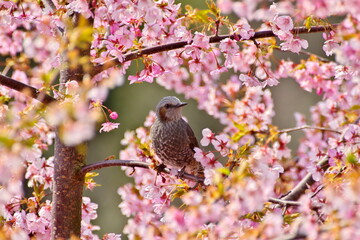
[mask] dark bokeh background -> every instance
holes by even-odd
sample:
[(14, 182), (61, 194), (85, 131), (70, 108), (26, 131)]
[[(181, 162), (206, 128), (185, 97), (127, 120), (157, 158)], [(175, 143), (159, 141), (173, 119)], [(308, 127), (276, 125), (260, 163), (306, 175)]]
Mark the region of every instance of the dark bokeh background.
[[(203, 111), (198, 110), (196, 106), (196, 102), (192, 100), (186, 100), (183, 96), (174, 94), (174, 92), (166, 90), (155, 83), (151, 84), (147, 83), (129, 85), (126, 79), (125, 84), (111, 91), (110, 96), (106, 104), (112, 110), (118, 112), (119, 116), (118, 120), (121, 124), (118, 129), (108, 133), (99, 134), (96, 138), (89, 143), (89, 154), (88, 162), (92, 163), (103, 160), (110, 155), (115, 155), (117, 158), (121, 148), (120, 141), (123, 137), (126, 130), (132, 130), (142, 125), (149, 111), (153, 109), (162, 97), (170, 95), (177, 95), (182, 101), (186, 101), (190, 104), (185, 107), (183, 113), (188, 118), (189, 122), (197, 136), (200, 139), (202, 129), (207, 127), (218, 133), (221, 128), (218, 121), (211, 118)], [(99, 204), (98, 213), (98, 217), (93, 223), (102, 227), (98, 234), (101, 236), (105, 233), (111, 232), (122, 233), (126, 220), (118, 207), (121, 199), (117, 192), (118, 187), (133, 180), (125, 176), (124, 172), (118, 167), (111, 167), (97, 171), (101, 174), (94, 179), (102, 187), (96, 187), (93, 191), (85, 190), (85, 196), (90, 196), (93, 202)], [(276, 115), (272, 122), (281, 129), (295, 127), (294, 113), (299, 112), (309, 116), (309, 106), (313, 105), (320, 98), (313, 93), (309, 93), (299, 88), (298, 84), (293, 79), (281, 79), (280, 84), (271, 88), (272, 95), (274, 100)], [(309, 41), (309, 52), (324, 56), (321, 45), (323, 41), (320, 33), (316, 34), (309, 34), (303, 37)], [(277, 57), (283, 59), (291, 58), (294, 62), (299, 62), (302, 57), (307, 58), (308, 56), (293, 54), (295, 53), (283, 53), (277, 52)], [(205, 1), (179, 1), (183, 5), (188, 4), (201, 9), (206, 9)], [(294, 150), (298, 144), (298, 140), (302, 135), (301, 131), (295, 133), (291, 133), (292, 138), (291, 146)], [(128, 74), (134, 74), (136, 68), (131, 68)]]

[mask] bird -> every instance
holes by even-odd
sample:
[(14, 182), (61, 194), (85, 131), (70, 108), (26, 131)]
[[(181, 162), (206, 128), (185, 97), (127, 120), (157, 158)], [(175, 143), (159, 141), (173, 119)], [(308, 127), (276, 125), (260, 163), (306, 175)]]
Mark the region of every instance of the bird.
[(192, 129), (188, 123), (182, 118), (182, 107), (188, 104), (180, 101), (176, 96), (167, 96), (160, 100), (156, 107), (156, 118), (150, 130), (151, 146), (155, 153), (166, 166), (174, 167), (186, 172), (200, 177), (204, 177), (204, 169), (200, 162), (196, 161), (194, 157), (195, 152), (194, 148), (199, 146), (198, 142)]

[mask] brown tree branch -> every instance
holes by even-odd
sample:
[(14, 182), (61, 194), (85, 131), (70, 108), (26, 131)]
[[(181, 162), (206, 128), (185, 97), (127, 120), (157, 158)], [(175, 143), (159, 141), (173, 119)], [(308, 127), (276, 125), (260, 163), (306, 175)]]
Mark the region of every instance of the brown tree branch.
[(84, 178), (78, 174), (81, 168), (85, 164), (86, 158), (86, 144), (80, 144), (75, 147), (71, 146), (66, 146), (59, 137), (59, 133), (57, 131), (55, 140), (54, 159), (54, 179), (52, 197), (52, 217), (51, 219), (52, 223), (51, 240), (64, 239), (70, 239), (71, 236), (81, 237), (81, 214)]
[[(288, 194), (281, 198), (281, 200), (291, 201), (295, 201), (299, 199), (305, 192), (306, 190), (312, 186), (315, 182), (315, 181), (312, 176), (312, 173), (308, 173)], [(317, 163), (317, 166), (321, 168), (324, 172), (328, 169), (329, 165), (328, 161), (329, 157), (330, 156), (326, 155)], [(347, 128), (343, 130), (341, 135), (339, 139), (340, 139), (340, 142), (344, 141), (344, 136), (348, 128)], [(360, 120), (360, 116), (354, 123), (355, 124), (359, 124)]]
[(282, 207), (296, 206), (300, 206), (301, 204), (300, 202), (296, 201), (290, 201), (289, 199), (289, 201), (281, 199), (275, 198), (269, 198), (268, 202), (275, 203), (281, 206)]
[[(281, 198), (282, 200), (291, 201), (295, 201), (299, 199), (305, 192), (311, 186), (315, 183), (315, 181), (312, 176), (312, 173), (308, 173), (289, 193), (285, 196)], [(319, 166), (324, 171), (326, 171), (329, 166), (328, 161), (328, 157), (327, 155), (322, 158), (322, 160), (316, 165)]]
[(57, 10), (56, 6), (52, 0), (42, 0), (43, 3), (46, 9), (50, 12), (55, 12)]
[[(121, 65), (122, 63), (133, 60), (140, 58), (145, 55), (151, 55), (153, 54), (171, 50), (178, 49), (182, 48), (188, 45), (191, 45), (192, 41), (182, 41), (178, 42), (170, 43), (158, 46), (150, 47), (140, 50), (135, 51), (125, 54), (122, 62), (121, 63), (118, 59), (110, 60), (102, 64), (95, 65), (91, 74), (93, 76), (100, 72), (115, 66)], [(312, 27), (308, 29), (304, 27), (298, 27), (293, 29), (292, 32), (294, 34), (299, 34), (321, 32), (328, 31), (332, 29), (338, 25), (336, 24), (329, 26), (322, 26)], [(219, 35), (210, 37), (210, 43), (217, 43), (224, 39), (228, 38), (233, 39), (241, 39), (240, 35), (233, 34), (229, 35)], [(255, 32), (255, 35), (248, 40), (253, 40), (261, 38), (276, 37), (272, 30), (267, 30), (265, 31), (261, 31)]]
[(22, 93), (39, 101), (43, 103), (44, 104), (48, 104), (55, 101), (57, 100), (44, 92), (37, 89), (31, 86), (18, 81), (8, 77), (1, 74), (0, 75), (0, 84)]
[[(152, 169), (150, 163), (133, 160), (105, 160), (107, 161), (96, 162), (98, 163), (89, 164), (83, 167), (79, 173), (83, 175), (87, 173), (88, 172), (107, 167), (116, 166), (122, 166), (131, 167), (133, 168), (138, 167), (148, 169)], [(181, 174), (181, 177), (197, 182), (203, 182), (204, 178), (203, 177), (199, 177), (185, 172)], [(170, 175), (171, 171), (169, 168), (162, 168), (157, 171), (159, 171)]]

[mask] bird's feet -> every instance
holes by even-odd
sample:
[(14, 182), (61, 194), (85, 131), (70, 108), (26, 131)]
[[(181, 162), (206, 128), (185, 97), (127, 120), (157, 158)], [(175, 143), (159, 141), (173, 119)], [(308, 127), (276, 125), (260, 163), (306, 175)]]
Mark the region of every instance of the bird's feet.
[(176, 176), (177, 177), (183, 180), (184, 178), (185, 172), (186, 174), (185, 170), (185, 166), (179, 170)]
[(161, 163), (161, 164), (154, 167), (155, 172), (156, 170), (156, 175), (154, 180), (154, 184), (156, 187), (156, 181), (158, 176), (160, 176), (161, 177), (163, 182), (165, 182), (165, 178), (161, 175), (161, 172), (164, 172), (164, 170), (167, 166), (165, 164)]
[(165, 167), (166, 168), (168, 167), (163, 163), (160, 164), (154, 167), (154, 170), (157, 171), (158, 174), (164, 171)]

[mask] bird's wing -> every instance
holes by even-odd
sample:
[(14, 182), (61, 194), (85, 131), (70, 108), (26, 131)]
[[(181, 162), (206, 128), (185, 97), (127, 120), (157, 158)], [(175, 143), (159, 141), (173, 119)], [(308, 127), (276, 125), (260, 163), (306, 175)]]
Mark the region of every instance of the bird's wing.
[(181, 119), (181, 121), (182, 121), (186, 131), (187, 137), (188, 135), (189, 142), (189, 146), (193, 152), (195, 152), (194, 149), (195, 147), (199, 147), (198, 141), (197, 140), (193, 131), (189, 125), (185, 120)]

